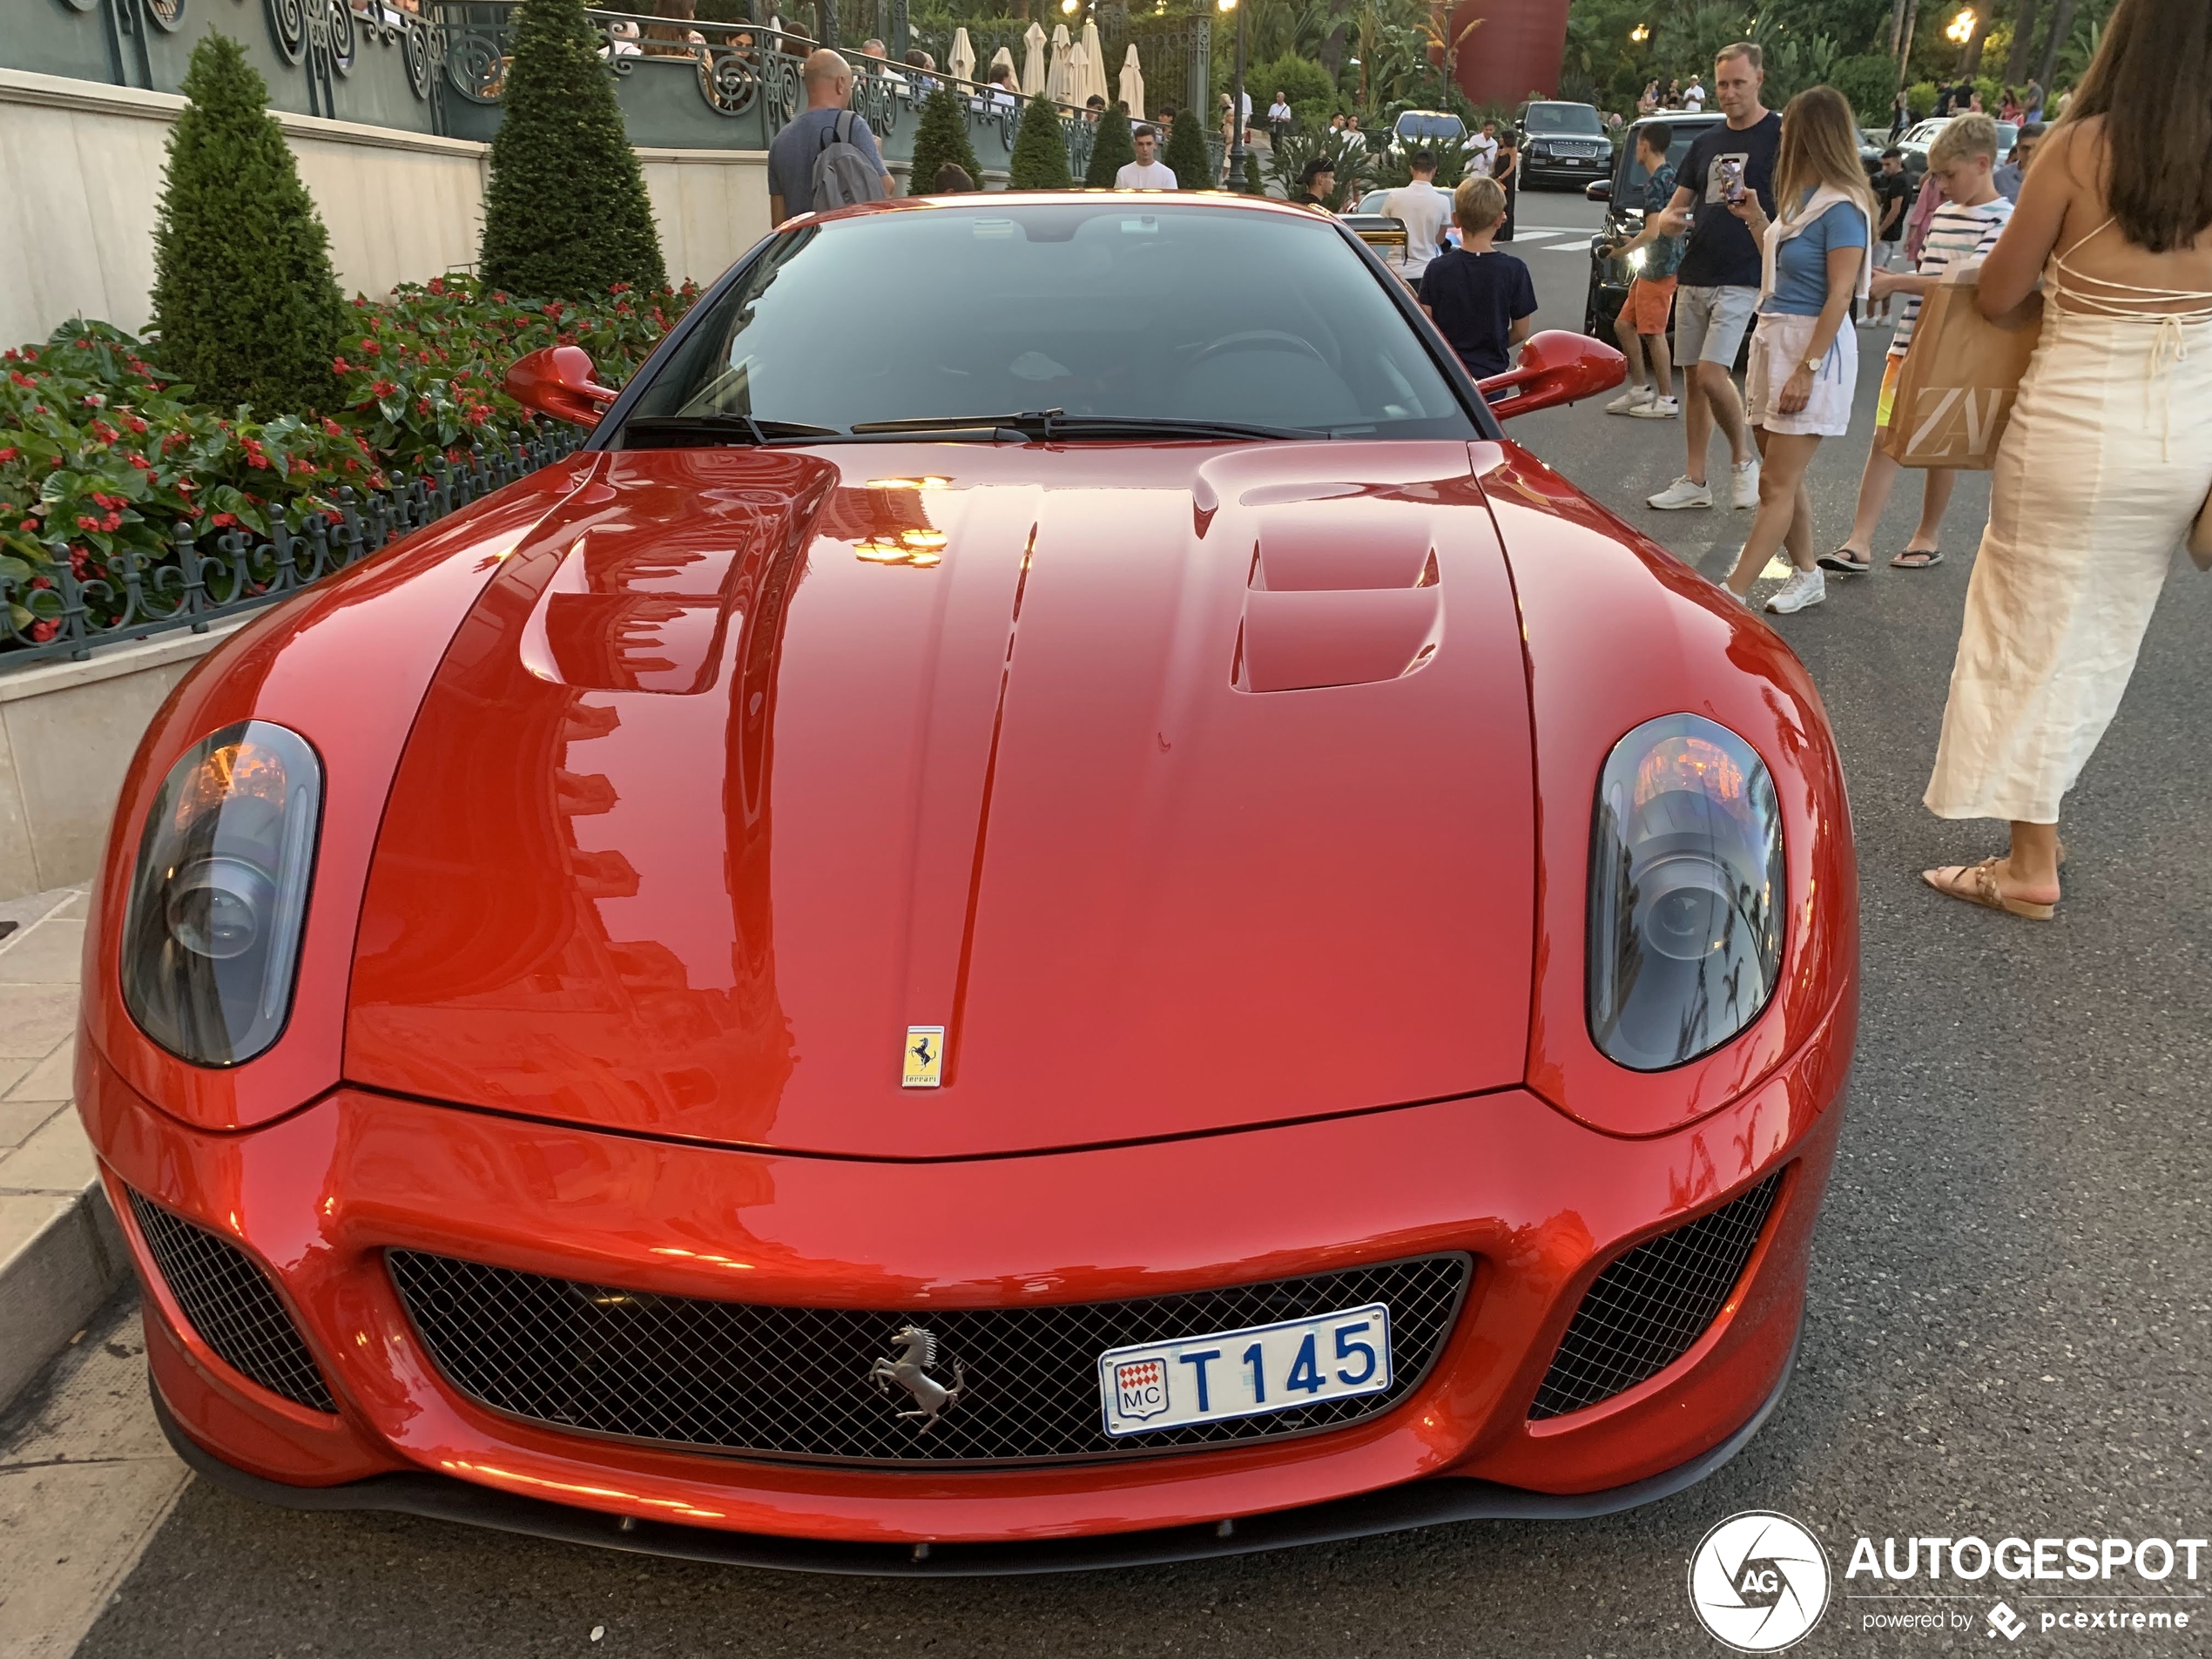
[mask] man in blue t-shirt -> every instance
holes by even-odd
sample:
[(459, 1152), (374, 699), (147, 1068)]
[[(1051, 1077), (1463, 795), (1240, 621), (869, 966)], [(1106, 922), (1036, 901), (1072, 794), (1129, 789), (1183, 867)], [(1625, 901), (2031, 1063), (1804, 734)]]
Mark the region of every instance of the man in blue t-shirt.
[(1694, 140), (1678, 171), (1678, 185), (1666, 217), (1669, 234), (1689, 231), (1688, 246), (1678, 270), (1675, 311), (1676, 361), (1685, 366), (1683, 415), (1687, 448), (1686, 473), (1647, 500), (1654, 509), (1711, 508), (1715, 502), (1706, 477), (1707, 449), (1716, 422), (1731, 445), (1733, 507), (1755, 509), (1758, 502), (1758, 462), (1731, 376), (1732, 367), (1757, 308), (1762, 275), (1760, 250), (1729, 205), (1751, 194), (1770, 215), (1774, 209), (1772, 179), (1783, 122), (1762, 105), (1763, 52), (1756, 44), (1739, 43), (1724, 48), (1715, 60), (1714, 98), (1726, 120)]
[(1529, 336), (1537, 305), (1527, 264), (1492, 246), (1506, 212), (1506, 192), (1495, 179), (1471, 174), (1453, 192), (1453, 215), (1461, 233), (1461, 247), (1443, 252), (1427, 265), (1420, 294), (1422, 305), (1474, 379), (1501, 374), (1511, 368), (1509, 350)]
[[(853, 86), (852, 66), (837, 52), (825, 47), (808, 55), (801, 72), (808, 106), (779, 132), (769, 149), (768, 165), (772, 225), (813, 210), (813, 169), (817, 156), (833, 139), (839, 118), (847, 111)], [(895, 185), (881, 160), (876, 139), (865, 120), (855, 113), (852, 120), (849, 140), (881, 177), (884, 196), (895, 195)]]

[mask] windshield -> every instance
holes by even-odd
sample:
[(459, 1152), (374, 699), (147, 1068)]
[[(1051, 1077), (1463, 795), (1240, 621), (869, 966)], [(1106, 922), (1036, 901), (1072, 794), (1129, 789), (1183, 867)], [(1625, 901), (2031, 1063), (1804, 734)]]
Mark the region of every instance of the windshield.
[(1604, 130), (1595, 108), (1581, 104), (1543, 103), (1529, 105), (1522, 124), (1527, 132), (1533, 135), (1604, 136)]
[(1400, 139), (1411, 142), (1451, 143), (1461, 138), (1467, 129), (1460, 117), (1447, 113), (1420, 111), (1409, 111), (1399, 114), (1393, 131)]
[(799, 228), (778, 239), (706, 312), (643, 391), (627, 418), (738, 416), (849, 432), (856, 426), (1051, 410), (1072, 416), (1241, 423), (1351, 437), (1474, 437), (1477, 428), (1380, 280), (1332, 224), (1305, 213), (1144, 203), (1125, 196), (1096, 203), (949, 206), (872, 214)]

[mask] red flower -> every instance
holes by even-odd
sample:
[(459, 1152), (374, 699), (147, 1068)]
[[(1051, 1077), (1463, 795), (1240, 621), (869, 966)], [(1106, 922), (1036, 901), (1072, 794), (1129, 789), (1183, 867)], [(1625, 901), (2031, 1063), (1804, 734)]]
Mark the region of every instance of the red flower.
[(381, 398), (389, 395), (397, 389), (395, 383), (388, 379), (380, 378), (374, 381), (370, 389), (373, 397)]
[(38, 528), (36, 519), (24, 519), (18, 526), (19, 530), (25, 532), (36, 532)]
[[(30, 639), (34, 643), (45, 643), (51, 640), (58, 631), (58, 624), (51, 620), (39, 620), (32, 623), (28, 631)], [(42, 581), (36, 585), (45, 585)]]
[(19, 452), (16, 447), (11, 446), (4, 448), (0, 448), (0, 463), (12, 462), (17, 458)]
[(76, 519), (77, 527), (83, 529), (93, 531), (99, 530), (102, 527), (100, 520), (89, 516), (80, 515)]
[(98, 528), (108, 532), (112, 532), (120, 528), (122, 521), (119, 512), (111, 511), (101, 523)]
[(219, 512), (213, 516), (212, 523), (219, 528), (235, 527), (239, 522), (233, 514), (226, 512)]
[(368, 303), (365, 296), (357, 296), (351, 303), (357, 308), (365, 307)]
[(365, 339), (361, 341), (361, 348), (364, 354), (372, 356), (381, 355), (381, 343), (374, 340)]
[(149, 425), (143, 418), (134, 414), (127, 414), (125, 417), (125, 425), (135, 435), (144, 435), (150, 429)]
[(95, 419), (91, 424), (91, 429), (97, 439), (103, 444), (111, 444), (119, 435), (118, 429), (104, 421)]
[(417, 414), (423, 416), (428, 416), (433, 411), (433, 405), (428, 398), (417, 398), (415, 405)]
[(129, 462), (134, 469), (143, 471), (153, 471), (152, 463), (141, 456), (134, 455), (127, 457)]
[(334, 374), (341, 374), (352, 372), (350, 366), (342, 356), (333, 360), (332, 368)]
[(27, 375), (19, 371), (10, 371), (10, 379), (15, 384), (28, 387), (37, 384), (36, 377)]
[(53, 586), (51, 579), (43, 576), (33, 577), (30, 586), (35, 589), (50, 589)]
[(343, 437), (344, 430), (334, 420), (326, 416), (322, 421), (323, 428), (327, 435), (333, 437)]

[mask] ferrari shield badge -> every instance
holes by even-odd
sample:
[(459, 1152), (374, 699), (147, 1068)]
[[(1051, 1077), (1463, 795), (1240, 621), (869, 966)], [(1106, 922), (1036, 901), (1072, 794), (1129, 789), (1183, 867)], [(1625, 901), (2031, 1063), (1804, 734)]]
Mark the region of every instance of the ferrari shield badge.
[(907, 1032), (901, 1083), (904, 1088), (937, 1088), (941, 1084), (945, 1027), (933, 1026), (910, 1026)]

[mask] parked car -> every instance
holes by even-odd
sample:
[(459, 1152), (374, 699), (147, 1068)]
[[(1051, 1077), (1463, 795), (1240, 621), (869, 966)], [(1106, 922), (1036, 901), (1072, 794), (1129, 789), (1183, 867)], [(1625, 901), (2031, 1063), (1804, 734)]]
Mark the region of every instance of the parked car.
[[(1928, 152), (1937, 136), (1953, 117), (1925, 118), (1915, 125), (1896, 141), (1902, 152), (1905, 170), (1917, 182), (1925, 175), (1928, 164)], [(1997, 123), (2000, 160), (2009, 155), (2018, 138), (2018, 124), (2000, 121)], [(1882, 150), (1888, 147), (1886, 141), (1872, 147), (1871, 162), (1867, 144), (1862, 144), (1860, 152), (1863, 163), (1868, 163), (1870, 173), (1878, 168)]]
[(1464, 142), (1469, 131), (1461, 117), (1447, 111), (1410, 110), (1400, 112), (1393, 124), (1387, 151), (1394, 158), (1420, 149), (1437, 153)]
[(1678, 1492), (1732, 1456), (1774, 1409), (1794, 1361), (1817, 1212), (1836, 1152), (1858, 1001), (1856, 876), (1838, 752), (1809, 673), (1765, 624), (1514, 442), (1502, 421), (1617, 386), (1619, 354), (1563, 330), (1534, 335), (1513, 370), (1476, 384), (1382, 261), (1340, 222), (1278, 201), (1064, 192), (891, 201), (789, 220), (711, 287), (618, 393), (574, 346), (534, 352), (505, 381), (526, 408), (592, 428), (585, 448), (302, 592), (219, 644), (168, 697), (123, 782), (90, 921), (76, 1096), (139, 1277), (158, 1417), (182, 1457), (212, 1483), (283, 1505), (397, 1509), (689, 1559), (901, 1575), (1028, 1571), (1222, 1554), (1474, 1516), (1588, 1517)]
[(1688, 150), (1698, 136), (1722, 124), (1723, 118), (1716, 111), (1662, 111), (1635, 123), (1622, 147), (1611, 178), (1587, 185), (1585, 196), (1608, 204), (1604, 227), (1592, 244), (1584, 333), (1617, 345), (1613, 322), (1626, 298), (1634, 272), (1628, 262), (1610, 255), (1606, 250), (1634, 237), (1642, 229), (1644, 215), (1641, 199), (1649, 175), (1638, 161), (1637, 132), (1655, 127), (1667, 132), (1669, 163), (1679, 168)]
[(1514, 125), (1521, 141), (1521, 180), (1527, 185), (1551, 183), (1582, 183), (1608, 176), (1613, 171), (1614, 145), (1596, 109), (1586, 104), (1547, 100), (1525, 103), (1515, 111)]

